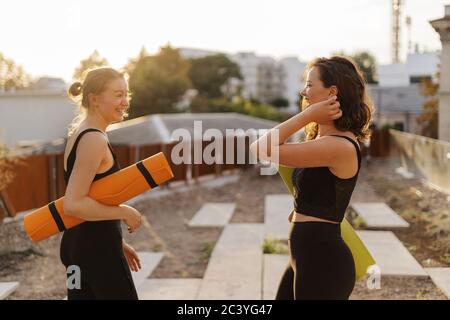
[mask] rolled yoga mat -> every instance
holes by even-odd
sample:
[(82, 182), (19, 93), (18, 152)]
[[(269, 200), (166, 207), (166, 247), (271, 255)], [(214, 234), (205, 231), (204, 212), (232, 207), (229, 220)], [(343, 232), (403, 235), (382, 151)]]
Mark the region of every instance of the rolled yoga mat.
[[(356, 275), (356, 279), (362, 278), (367, 272), (368, 268), (376, 263), (374, 259), (362, 241), (354, 230), (349, 222), (344, 218), (341, 224), (341, 235), (344, 241), (347, 245), (351, 251), (354, 259), (355, 265)], [(292, 176), (294, 168), (282, 166), (280, 165), (278, 171), (290, 193), (293, 194), (293, 188)]]
[[(160, 152), (137, 163), (122, 169), (114, 173), (92, 183), (89, 193), (89, 196), (103, 204), (112, 206), (121, 204), (138, 195), (150, 189), (152, 189), (173, 178), (173, 173), (167, 160), (163, 153)], [(64, 196), (28, 214), (24, 218), (24, 228), (30, 238), (36, 242), (49, 238), (51, 236), (80, 224), (85, 221), (78, 218), (64, 214), (63, 205)]]

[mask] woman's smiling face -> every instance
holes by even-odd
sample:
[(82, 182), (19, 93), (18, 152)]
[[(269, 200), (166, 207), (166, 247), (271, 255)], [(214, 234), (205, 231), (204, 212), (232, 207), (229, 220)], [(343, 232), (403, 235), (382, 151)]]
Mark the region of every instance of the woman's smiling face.
[(332, 93), (334, 85), (329, 88), (325, 88), (323, 83), (320, 78), (319, 68), (313, 67), (307, 72), (305, 88), (299, 93), (303, 96), (308, 104), (308, 105), (328, 99)]
[(118, 122), (123, 120), (129, 107), (129, 96), (128, 85), (126, 80), (122, 78), (116, 78), (118, 79), (111, 80), (106, 87), (106, 89), (99, 95), (98, 100), (98, 110), (105, 119), (110, 123)]
[(304, 98), (306, 103), (305, 108), (312, 104), (326, 100), (332, 95), (337, 95), (337, 88), (334, 84), (327, 88), (324, 86), (324, 82), (321, 79), (320, 71), (319, 67), (313, 67), (308, 70), (306, 77), (306, 82), (305, 87), (300, 93)]

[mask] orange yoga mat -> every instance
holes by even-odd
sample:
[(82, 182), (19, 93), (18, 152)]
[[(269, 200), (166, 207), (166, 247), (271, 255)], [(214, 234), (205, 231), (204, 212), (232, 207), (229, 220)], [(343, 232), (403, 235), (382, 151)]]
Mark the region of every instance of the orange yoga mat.
[[(162, 152), (161, 152), (96, 181), (92, 183), (89, 193), (90, 197), (106, 205), (119, 205), (134, 197), (167, 181), (173, 178), (173, 173), (167, 160)], [(30, 238), (34, 241), (40, 241), (58, 233), (71, 228), (85, 221), (84, 220), (64, 214), (63, 205), (64, 196), (44, 206), (30, 213), (24, 217), (24, 228)]]

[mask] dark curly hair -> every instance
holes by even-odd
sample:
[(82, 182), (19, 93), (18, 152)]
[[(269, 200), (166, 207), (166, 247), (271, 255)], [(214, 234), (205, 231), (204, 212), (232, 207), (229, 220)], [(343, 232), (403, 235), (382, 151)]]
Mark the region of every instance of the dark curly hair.
[[(373, 104), (367, 93), (365, 80), (362, 73), (354, 62), (350, 58), (339, 56), (333, 56), (329, 58), (318, 58), (310, 62), (306, 68), (306, 72), (314, 67), (318, 68), (320, 78), (323, 83), (324, 87), (328, 88), (334, 85), (338, 88), (337, 99), (340, 103), (340, 105), (343, 115), (338, 119), (334, 120), (335, 128), (341, 131), (350, 131), (356, 136), (359, 142), (370, 138), (370, 132), (369, 127), (374, 109)], [(307, 135), (307, 140), (315, 139), (318, 133), (318, 123), (312, 123), (305, 128)]]

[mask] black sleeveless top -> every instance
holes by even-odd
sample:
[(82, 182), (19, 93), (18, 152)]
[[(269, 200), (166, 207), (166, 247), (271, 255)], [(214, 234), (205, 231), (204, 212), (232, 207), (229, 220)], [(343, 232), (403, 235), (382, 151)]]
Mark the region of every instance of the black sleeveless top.
[[(95, 131), (103, 133), (102, 131), (94, 128), (89, 128), (81, 132), (77, 137), (67, 158), (67, 170), (68, 171), (64, 170), (64, 176), (66, 184), (68, 183), (70, 176), (72, 172), (76, 157), (76, 150), (79, 142), (81, 138), (85, 133)], [(100, 179), (113, 173), (120, 170), (120, 167), (116, 158), (116, 156), (112, 149), (108, 141), (108, 146), (113, 156), (114, 162), (111, 168), (105, 172), (98, 174), (96, 174), (93, 181)]]
[[(112, 237), (118, 243), (121, 239), (122, 235), (121, 228), (121, 220), (101, 220), (99, 221), (86, 221), (72, 228), (65, 231), (64, 232), (63, 238), (65, 245), (60, 248), (67, 248), (66, 244), (75, 243), (81, 244), (79, 243), (89, 242), (93, 239), (100, 243), (100, 239), (109, 239)], [(64, 170), (64, 175), (67, 186), (67, 184), (71, 175), (76, 158), (76, 150), (82, 136), (88, 132), (97, 131), (103, 133), (101, 130), (90, 128), (84, 130), (80, 133), (79, 133), (67, 158), (67, 171)], [(108, 141), (108, 146), (114, 158), (114, 163), (111, 168), (105, 172), (95, 175), (93, 182), (120, 170), (120, 166), (112, 149)], [(111, 241), (103, 241), (111, 243), (112, 242)]]
[(292, 179), (294, 186), (294, 207), (296, 212), (310, 216), (336, 222), (342, 222), (353, 191), (355, 187), (361, 164), (361, 156), (358, 144), (352, 139), (346, 136), (332, 135), (347, 139), (355, 146), (358, 158), (358, 170), (354, 177), (343, 179), (336, 176), (326, 167), (296, 168), (293, 172)]

